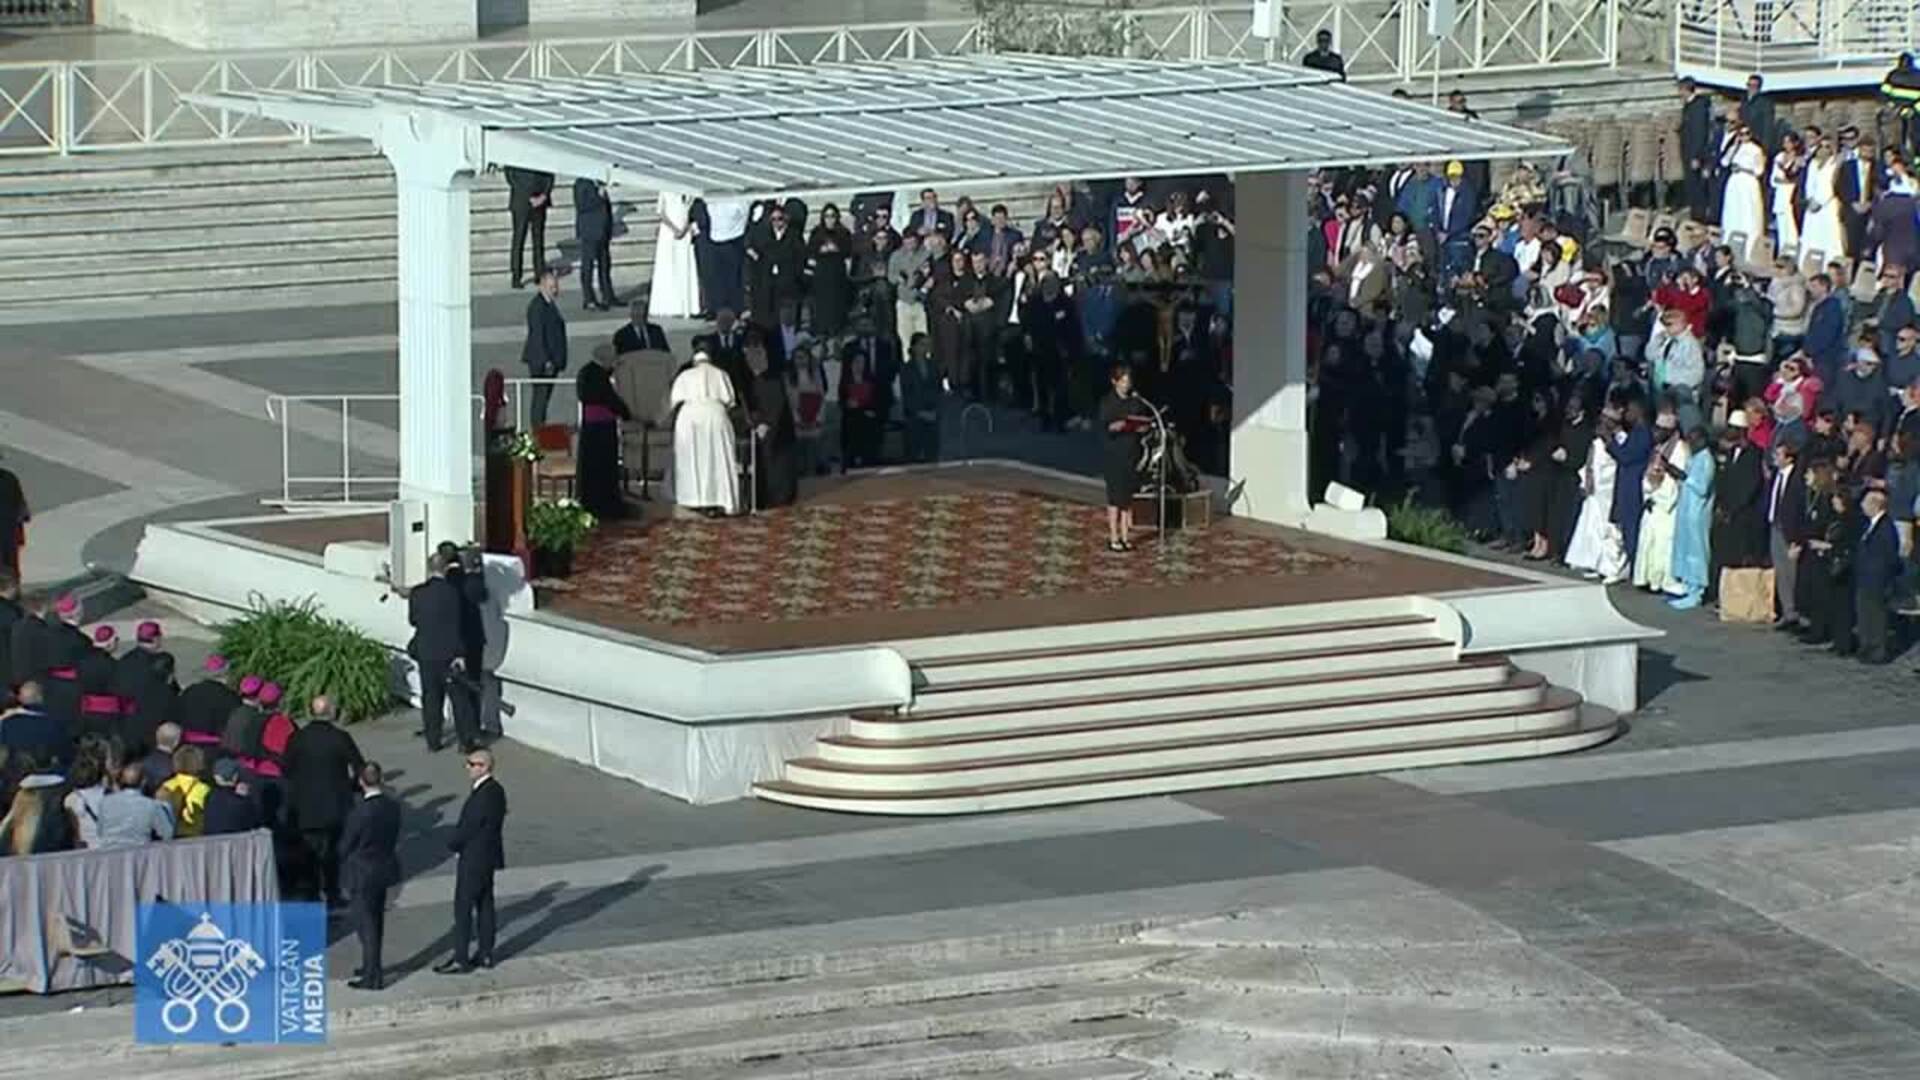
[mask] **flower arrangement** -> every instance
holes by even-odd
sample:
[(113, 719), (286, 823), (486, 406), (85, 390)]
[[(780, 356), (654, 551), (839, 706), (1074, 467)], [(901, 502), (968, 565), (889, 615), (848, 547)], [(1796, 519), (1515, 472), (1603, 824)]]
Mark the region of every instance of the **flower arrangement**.
[(500, 437), (499, 450), (509, 458), (530, 463), (540, 460), (544, 455), (531, 433), (526, 431), (517, 431), (505, 434)]
[(536, 502), (527, 513), (526, 524), (528, 544), (537, 551), (571, 551), (597, 524), (597, 518), (572, 498)]

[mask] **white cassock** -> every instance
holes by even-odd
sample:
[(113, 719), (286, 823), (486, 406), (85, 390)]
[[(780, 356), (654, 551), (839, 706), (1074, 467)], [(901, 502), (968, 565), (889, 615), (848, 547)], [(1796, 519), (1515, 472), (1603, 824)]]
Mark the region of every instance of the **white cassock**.
[(729, 413), (736, 400), (732, 383), (727, 374), (709, 362), (697, 362), (676, 377), (670, 389), (669, 406), (677, 410), (674, 428), (673, 494), (677, 505), (692, 508), (720, 508), (729, 514), (738, 513), (740, 498), (734, 427)]
[[(1805, 180), (1806, 204), (1801, 230), (1801, 244), (1803, 252), (1821, 254), (1826, 260), (1843, 259), (1848, 255), (1837, 189), (1837, 183), (1840, 161), (1837, 157), (1829, 157), (1825, 164), (1811, 163), (1807, 168)], [(1845, 287), (1836, 282), (1836, 288)]]

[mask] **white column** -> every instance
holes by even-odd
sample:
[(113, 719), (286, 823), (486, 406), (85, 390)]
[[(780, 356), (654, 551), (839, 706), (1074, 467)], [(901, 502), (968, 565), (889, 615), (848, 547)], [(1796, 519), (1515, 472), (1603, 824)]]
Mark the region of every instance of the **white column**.
[(469, 217), (471, 173), (446, 146), (388, 138), (383, 148), (396, 169), (398, 204), (399, 356), (401, 498), (426, 504), (429, 541), (469, 542), (474, 536), (473, 428)]
[(1306, 337), (1308, 216), (1304, 172), (1268, 172), (1235, 176), (1234, 379), (1230, 471), (1243, 493), (1233, 512), (1259, 520), (1289, 526), (1303, 526), (1309, 513)]

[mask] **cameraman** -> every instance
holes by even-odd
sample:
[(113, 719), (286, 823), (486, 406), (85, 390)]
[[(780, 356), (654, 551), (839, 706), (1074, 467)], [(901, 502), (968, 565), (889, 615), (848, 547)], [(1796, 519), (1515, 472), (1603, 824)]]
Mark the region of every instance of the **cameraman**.
[(451, 695), (456, 737), (464, 753), (478, 744), (477, 697), (473, 680), (478, 677), (485, 636), (478, 609), (486, 594), (479, 573), (464, 564), (465, 556), (452, 544), (442, 544), (429, 561), (430, 578), (418, 587), (402, 591), (409, 603), (408, 618), (415, 631), (407, 651), (418, 663), (425, 740), (431, 753), (441, 749), (446, 699)]

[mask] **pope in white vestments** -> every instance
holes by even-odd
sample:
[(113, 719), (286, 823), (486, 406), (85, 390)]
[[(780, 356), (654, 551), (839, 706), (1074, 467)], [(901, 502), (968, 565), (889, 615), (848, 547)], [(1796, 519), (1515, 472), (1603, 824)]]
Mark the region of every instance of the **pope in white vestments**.
[(740, 492), (735, 444), (735, 429), (729, 412), (736, 403), (733, 385), (727, 374), (713, 364), (708, 353), (696, 351), (693, 363), (676, 377), (670, 389), (670, 407), (676, 410), (674, 428), (673, 495), (679, 507), (717, 510), (730, 515), (739, 512)]

